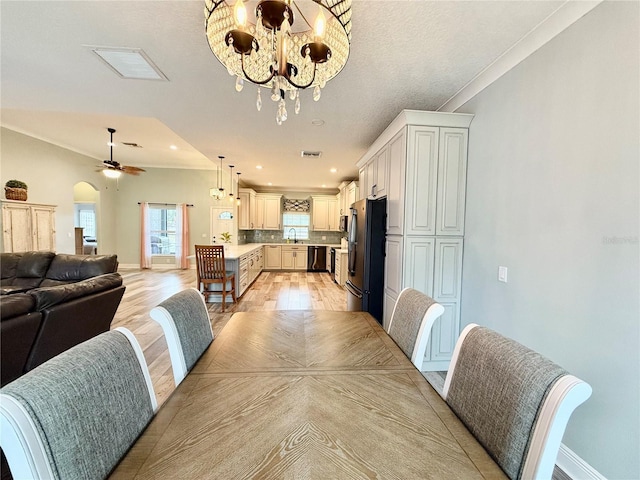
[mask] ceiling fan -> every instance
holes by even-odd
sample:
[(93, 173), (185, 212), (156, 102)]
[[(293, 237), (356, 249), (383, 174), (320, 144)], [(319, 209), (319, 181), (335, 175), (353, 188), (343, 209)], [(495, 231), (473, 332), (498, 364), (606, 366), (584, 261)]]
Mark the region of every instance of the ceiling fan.
[(133, 175), (138, 175), (142, 172), (146, 172), (144, 169), (132, 166), (122, 165), (113, 159), (113, 134), (117, 131), (112, 128), (106, 128), (110, 134), (110, 140), (109, 144), (110, 148), (110, 159), (103, 161), (102, 171), (104, 175), (110, 178), (119, 178), (122, 173)]

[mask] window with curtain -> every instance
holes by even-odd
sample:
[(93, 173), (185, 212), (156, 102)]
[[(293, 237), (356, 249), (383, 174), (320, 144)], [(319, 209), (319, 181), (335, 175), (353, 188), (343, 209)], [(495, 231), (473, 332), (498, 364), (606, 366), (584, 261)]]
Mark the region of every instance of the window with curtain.
[(151, 255), (176, 255), (176, 206), (170, 206), (149, 204), (149, 232), (151, 244)]
[(305, 240), (309, 239), (309, 235), (310, 215), (307, 213), (283, 213), (283, 239), (290, 239)]

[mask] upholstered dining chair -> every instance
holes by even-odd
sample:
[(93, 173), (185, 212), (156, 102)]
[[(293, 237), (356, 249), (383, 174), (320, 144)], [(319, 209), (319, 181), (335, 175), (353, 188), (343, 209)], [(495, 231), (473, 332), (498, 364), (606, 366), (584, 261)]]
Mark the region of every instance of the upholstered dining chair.
[(442, 394), (443, 398), (460, 419), (511, 479), (551, 479), (560, 444), (569, 419), (574, 410), (590, 397), (592, 390), (590, 385), (570, 374), (548, 359), (513, 340), (489, 329), (471, 323), (462, 332), (456, 344)]
[(178, 386), (192, 367), (211, 343), (214, 337), (208, 312), (204, 298), (196, 288), (189, 288), (170, 297), (151, 310), (150, 315), (162, 328), (167, 342), (174, 375), (175, 386)]
[[(197, 287), (200, 291), (206, 300), (209, 295), (219, 293), (222, 298), (222, 312), (225, 312), (226, 300), (228, 294), (232, 295), (233, 304), (236, 302), (235, 277), (235, 272), (226, 270), (223, 245), (195, 245), (195, 250), (197, 273)], [(209, 290), (209, 286), (219, 284), (221, 290)]]
[(13, 479), (65, 479), (69, 478), (104, 479), (126, 453), (152, 418), (157, 408), (156, 398), (142, 350), (131, 332), (121, 327), (99, 335), (60, 354), (2, 388), (0, 392), (0, 445), (5, 453)]
[(411, 288), (405, 288), (400, 293), (394, 308), (388, 328), (389, 334), (415, 366), (418, 370), (422, 370), (425, 355), (430, 333), (436, 319), (440, 317), (444, 311), (444, 307), (428, 296), (423, 293)]

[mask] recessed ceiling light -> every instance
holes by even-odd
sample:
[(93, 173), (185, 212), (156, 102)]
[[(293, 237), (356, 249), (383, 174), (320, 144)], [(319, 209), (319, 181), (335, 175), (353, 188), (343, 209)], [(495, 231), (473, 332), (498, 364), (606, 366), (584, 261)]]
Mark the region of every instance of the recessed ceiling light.
[(256, 168), (256, 169), (260, 169), (259, 170), (263, 168), (261, 165), (257, 165)]
[(272, 182), (268, 182), (268, 186), (272, 186), (273, 185)]
[(336, 173), (337, 171), (337, 169), (335, 168), (331, 168), (330, 171), (332, 173)]
[(319, 119), (313, 119), (311, 122), (312, 125), (315, 126), (321, 126), (325, 124), (325, 122), (323, 120)]
[(322, 188), (326, 188), (326, 185), (324, 184), (322, 184)]
[(142, 49), (132, 48), (121, 48), (103, 47), (87, 46), (118, 75), (122, 78), (129, 79), (158, 80), (167, 81), (167, 78), (151, 60)]
[(175, 145), (170, 145), (170, 149), (172, 150), (176, 150), (179, 148)]

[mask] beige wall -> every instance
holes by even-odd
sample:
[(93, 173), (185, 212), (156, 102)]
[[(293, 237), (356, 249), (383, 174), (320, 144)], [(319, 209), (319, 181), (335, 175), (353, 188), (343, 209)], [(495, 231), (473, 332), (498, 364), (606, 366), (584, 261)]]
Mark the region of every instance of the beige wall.
[[(639, 2), (605, 2), (463, 106), (459, 111), (476, 114), (470, 128), (467, 206), (462, 301), (462, 324), (477, 322), (495, 329), (539, 351), (593, 386), (593, 396), (572, 416), (563, 442), (609, 479), (640, 479), (640, 421), (639, 194), (640, 125), (639, 120)], [(509, 267), (507, 284), (496, 281), (499, 265)]]
[(0, 130), (0, 153), (1, 159), (0, 182), (3, 186), (8, 179), (20, 179), (28, 185), (28, 201), (56, 205), (56, 242), (57, 252), (75, 254), (74, 233), (74, 186), (80, 182), (88, 182), (100, 191), (101, 206), (98, 222), (100, 253), (117, 253), (115, 230), (116, 226), (115, 189), (100, 173), (95, 171), (99, 162), (94, 159), (4, 128)]

